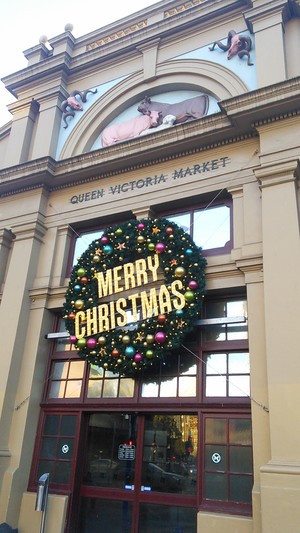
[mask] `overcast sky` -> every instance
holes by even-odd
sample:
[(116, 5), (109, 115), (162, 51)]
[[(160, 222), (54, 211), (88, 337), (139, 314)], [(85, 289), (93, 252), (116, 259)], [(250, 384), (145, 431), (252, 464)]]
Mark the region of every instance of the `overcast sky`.
[[(95, 30), (151, 5), (158, 3), (161, 0), (110, 0), (106, 2), (102, 0), (90, 0), (86, 1), (72, 0), (52, 0), (48, 2), (44, 0), (0, 0), (0, 78), (13, 73), (27, 66), (27, 62), (23, 55), (23, 51), (38, 44), (40, 36), (46, 35), (49, 39), (64, 32), (64, 28), (67, 23), (73, 24), (73, 36), (78, 37)], [(14, 100), (11, 94), (5, 90), (4, 85), (0, 81), (0, 126), (11, 120), (11, 114), (6, 110), (6, 105)]]

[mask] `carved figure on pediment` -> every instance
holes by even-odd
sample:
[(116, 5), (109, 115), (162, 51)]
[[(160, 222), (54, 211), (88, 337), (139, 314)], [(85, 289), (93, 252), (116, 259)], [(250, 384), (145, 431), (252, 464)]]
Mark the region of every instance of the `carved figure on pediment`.
[(75, 111), (82, 111), (83, 107), (80, 102), (76, 97), (78, 95), (84, 104), (87, 100), (87, 94), (91, 93), (93, 94), (97, 93), (97, 88), (95, 89), (88, 89), (83, 91), (75, 90), (71, 92), (67, 99), (62, 102), (61, 107), (63, 114), (63, 120), (65, 124), (64, 128), (66, 129), (68, 126), (67, 120), (66, 122), (67, 117), (75, 117)]
[(109, 146), (118, 142), (128, 139), (136, 137), (142, 134), (144, 131), (157, 126), (161, 123), (161, 114), (154, 110), (120, 123), (113, 124), (104, 129), (101, 135), (102, 147)]
[(175, 103), (164, 103), (156, 101), (152, 101), (150, 97), (146, 96), (145, 97), (138, 107), (138, 112), (145, 114), (150, 111), (155, 110), (161, 113), (162, 119), (167, 115), (174, 115), (176, 118), (174, 124), (182, 123), (196, 119), (201, 118), (207, 114), (209, 105), (209, 99), (207, 95), (200, 95)]
[(229, 60), (236, 55), (240, 58), (247, 56), (247, 62), (248, 66), (252, 66), (253, 64), (250, 59), (250, 51), (252, 47), (252, 42), (250, 37), (237, 34), (234, 30), (228, 32), (227, 42), (225, 46), (221, 41), (217, 41), (213, 43), (213, 45), (209, 48), (210, 52), (214, 50), (215, 46), (217, 46), (224, 51), (228, 51), (227, 58)]

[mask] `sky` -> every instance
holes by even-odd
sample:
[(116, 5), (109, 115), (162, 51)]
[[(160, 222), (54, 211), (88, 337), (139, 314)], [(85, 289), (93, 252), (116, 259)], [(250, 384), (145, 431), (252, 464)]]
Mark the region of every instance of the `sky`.
[[(49, 39), (64, 32), (64, 27), (68, 22), (74, 26), (72, 32), (75, 38), (79, 37), (161, 1), (162, 0), (108, 0), (108, 2), (101, 0), (89, 0), (85, 2), (81, 0), (52, 0), (48, 2), (44, 0), (0, 0), (0, 79), (27, 66), (27, 61), (23, 55), (23, 51), (38, 44), (41, 36), (46, 35)], [(7, 104), (15, 101), (14, 97), (6, 90), (2, 82), (0, 82), (0, 127), (11, 120), (12, 116), (6, 108)]]

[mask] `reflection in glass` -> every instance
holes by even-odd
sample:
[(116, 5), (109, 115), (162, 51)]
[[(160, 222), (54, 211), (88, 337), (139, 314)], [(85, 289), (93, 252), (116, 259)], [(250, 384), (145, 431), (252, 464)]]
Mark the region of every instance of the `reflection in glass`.
[(206, 397), (245, 397), (250, 395), (250, 366), (249, 353), (245, 352), (233, 352), (231, 353), (213, 353), (207, 355), (206, 364), (205, 391)]
[(181, 376), (183, 377), (179, 377), (179, 396), (182, 397), (195, 397), (196, 395), (196, 385), (197, 385), (196, 381), (196, 377), (190, 377)]
[(206, 384), (205, 393), (207, 397), (225, 397), (226, 395), (226, 380), (225, 376), (208, 376), (206, 379)]
[(177, 377), (164, 381), (161, 383), (160, 392), (160, 397), (176, 397), (177, 395)]
[(134, 395), (134, 387), (135, 383), (133, 379), (120, 376), (118, 376), (112, 372), (108, 371), (104, 371), (104, 369), (94, 365), (90, 365), (87, 395), (88, 398), (132, 398)]
[(142, 473), (142, 486), (141, 490), (162, 492), (177, 493), (195, 494), (196, 490), (197, 470), (197, 459), (198, 421), (196, 416), (192, 415), (146, 415), (145, 420)]
[(224, 247), (226, 243), (230, 240), (230, 208), (226, 206), (219, 206), (215, 207), (212, 207), (205, 210), (199, 210), (194, 212), (193, 227), (194, 231), (193, 238), (196, 244), (206, 250), (216, 248)]
[(105, 413), (93, 413), (89, 419), (87, 441), (86, 462), (84, 472), (84, 483), (88, 485), (94, 485), (104, 487), (114, 487), (124, 489), (127, 484), (132, 485), (134, 481), (135, 467), (135, 455), (128, 459), (120, 459), (119, 454), (120, 447), (132, 440), (134, 447), (136, 443), (136, 416), (129, 414)]
[(101, 237), (103, 233), (103, 230), (99, 230), (91, 232), (85, 233), (84, 233), (77, 237), (75, 245), (74, 254), (73, 265), (76, 263), (81, 256), (87, 249), (91, 242), (96, 239)]

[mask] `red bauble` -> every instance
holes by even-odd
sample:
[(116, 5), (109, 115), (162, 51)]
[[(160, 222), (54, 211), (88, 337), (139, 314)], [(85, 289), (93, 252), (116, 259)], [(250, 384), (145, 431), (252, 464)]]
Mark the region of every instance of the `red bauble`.
[(163, 314), (159, 314), (161, 315), (158, 315), (157, 319), (160, 324), (162, 324), (166, 322), (166, 316)]
[(119, 350), (115, 348), (112, 350), (112, 356), (116, 358), (119, 356)]

